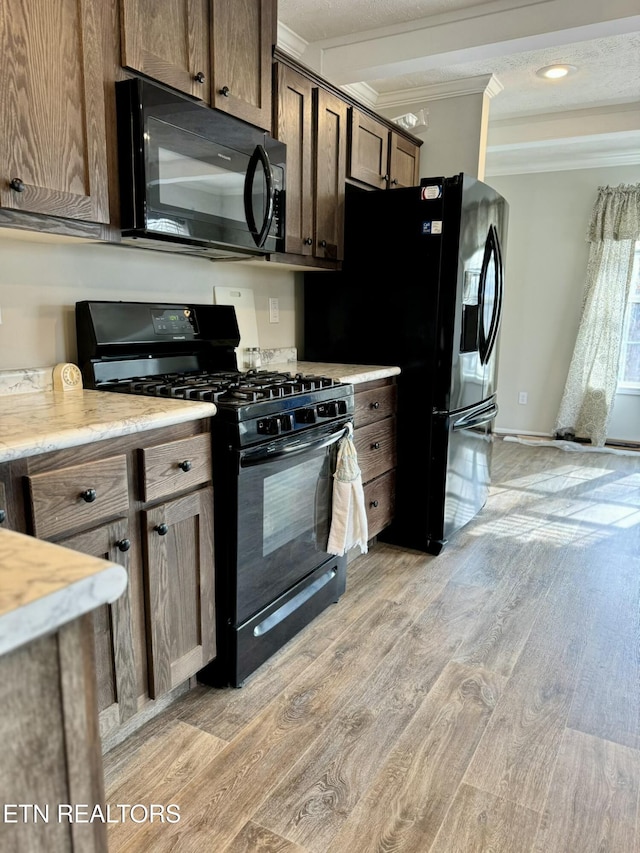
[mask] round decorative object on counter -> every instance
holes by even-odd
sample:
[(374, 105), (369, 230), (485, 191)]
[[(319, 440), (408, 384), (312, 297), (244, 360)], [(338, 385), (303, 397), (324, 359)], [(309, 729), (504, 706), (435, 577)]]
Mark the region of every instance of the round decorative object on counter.
[(53, 369), (53, 389), (59, 391), (82, 390), (82, 375), (78, 366), (72, 363), (59, 363)]

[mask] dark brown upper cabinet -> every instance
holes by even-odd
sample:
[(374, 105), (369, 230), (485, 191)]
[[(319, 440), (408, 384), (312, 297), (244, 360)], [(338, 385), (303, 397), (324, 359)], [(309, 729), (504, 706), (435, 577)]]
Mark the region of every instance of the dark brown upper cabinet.
[(313, 169), (314, 153), (312, 96), (314, 87), (312, 81), (283, 64), (277, 64), (275, 78), (276, 113), (274, 123), (274, 135), (287, 146), (286, 200), (285, 225), (285, 252), (309, 257), (313, 254), (314, 213), (313, 192)]
[(154, 0), (120, 0), (122, 60), (123, 66), (142, 73), (160, 82), (209, 103), (210, 94), (209, 64), (210, 46), (209, 32), (210, 25), (208, 0), (163, 0), (162, 4)]
[(345, 199), (348, 104), (329, 92), (319, 87), (314, 90), (314, 110), (316, 125), (314, 189), (315, 215), (314, 254), (318, 257), (333, 260), (341, 260), (344, 256), (344, 207)]
[(355, 108), (351, 109), (349, 132), (349, 155), (348, 178), (378, 189), (416, 186), (419, 182), (419, 162), (420, 146), (392, 130), (386, 125)]
[(272, 83), (272, 50), (275, 39), (277, 13), (275, 0), (211, 0), (212, 24), (212, 49), (211, 58), (212, 84), (211, 105), (266, 130), (271, 131), (272, 109), (271, 89)]
[(0, 16), (0, 78), (3, 84), (0, 99), (0, 207), (14, 211), (75, 219), (87, 222), (107, 223), (109, 219), (102, 39), (102, 11), (99, 0), (60, 0), (54, 3), (44, 3), (39, 0), (3, 0)]

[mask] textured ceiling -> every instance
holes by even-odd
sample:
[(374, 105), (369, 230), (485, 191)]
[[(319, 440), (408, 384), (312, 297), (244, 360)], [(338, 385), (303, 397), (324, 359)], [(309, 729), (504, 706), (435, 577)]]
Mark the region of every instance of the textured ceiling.
[(433, 15), (484, 5), (476, 0), (278, 0), (278, 17), (281, 21), (305, 40), (311, 42), (347, 35), (365, 30), (409, 22)]
[[(481, 75), (494, 73), (505, 89), (491, 101), (491, 118), (502, 118), (606, 105), (640, 100), (640, 34), (625, 34), (569, 45), (515, 54), (484, 61), (450, 66), (408, 76), (368, 81), (376, 91), (383, 93)], [(568, 63), (577, 66), (577, 72), (561, 80), (551, 81), (538, 78), (534, 72), (539, 68), (557, 62)]]
[[(584, 109), (588, 107), (640, 101), (640, 33), (629, 33), (537, 50), (520, 52), (467, 63), (444, 65), (438, 68), (404, 76), (361, 80), (381, 94), (493, 73), (505, 89), (491, 101), (491, 119), (503, 119), (541, 113)], [(453, 13), (485, 6), (495, 7), (497, 3), (474, 0), (279, 0), (279, 20), (309, 43), (367, 31), (369, 37), (376, 28), (404, 24), (444, 13)], [(571, 63), (578, 67), (577, 73), (559, 81), (547, 81), (534, 76), (537, 68), (555, 62)]]

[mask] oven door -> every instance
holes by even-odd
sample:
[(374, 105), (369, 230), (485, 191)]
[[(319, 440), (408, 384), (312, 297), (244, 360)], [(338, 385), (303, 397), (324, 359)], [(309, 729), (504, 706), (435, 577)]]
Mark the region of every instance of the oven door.
[(331, 515), (333, 474), (335, 469), (338, 442), (347, 433), (347, 422), (334, 424), (311, 429), (303, 433), (239, 452), (237, 504), (237, 542), (235, 604), (231, 616), (231, 625), (238, 626), (273, 602), (330, 559), (326, 551)]

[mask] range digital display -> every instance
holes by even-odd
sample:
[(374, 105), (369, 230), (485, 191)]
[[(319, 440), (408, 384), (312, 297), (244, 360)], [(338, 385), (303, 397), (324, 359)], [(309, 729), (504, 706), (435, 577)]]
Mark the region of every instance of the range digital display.
[(177, 337), (176, 336), (193, 338), (198, 331), (195, 313), (191, 308), (180, 308), (160, 310), (153, 310), (151, 312), (154, 330), (156, 335)]

